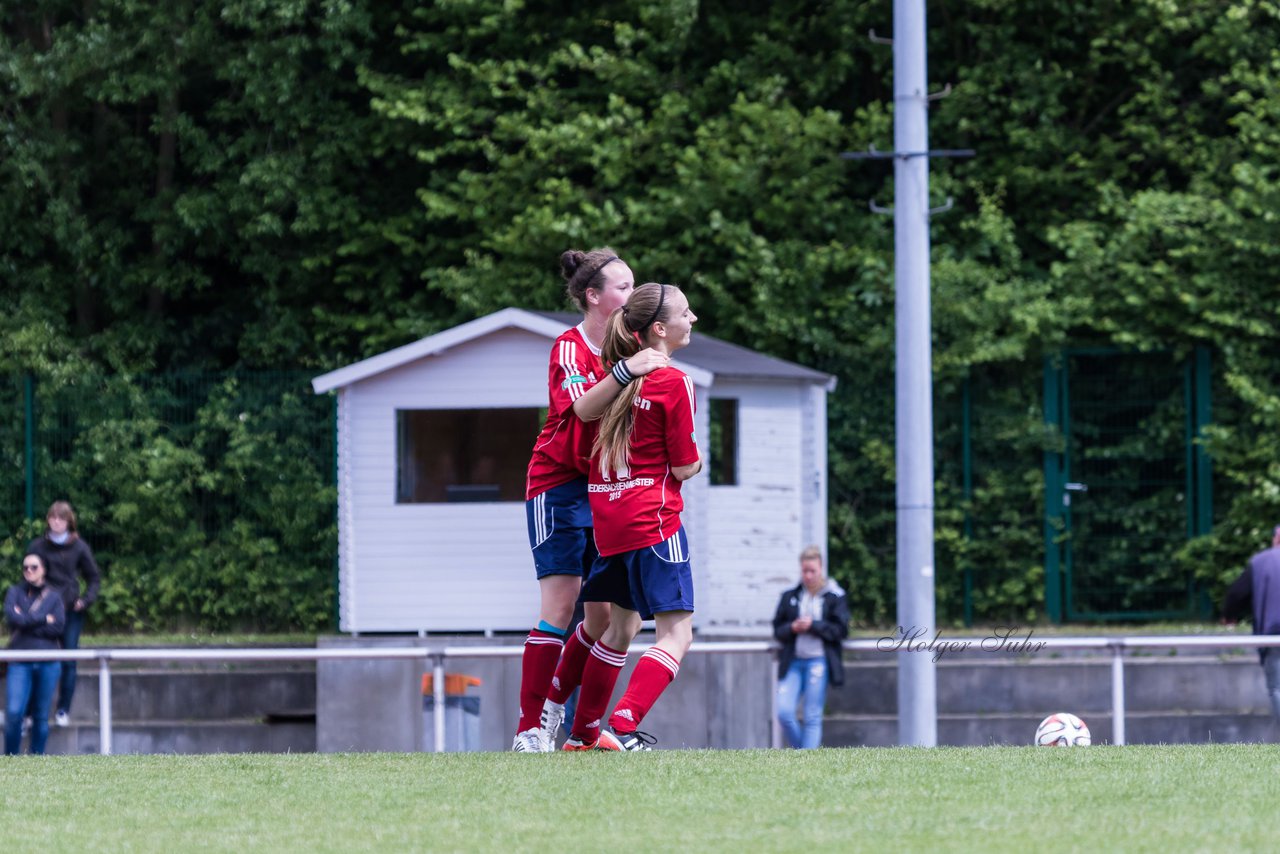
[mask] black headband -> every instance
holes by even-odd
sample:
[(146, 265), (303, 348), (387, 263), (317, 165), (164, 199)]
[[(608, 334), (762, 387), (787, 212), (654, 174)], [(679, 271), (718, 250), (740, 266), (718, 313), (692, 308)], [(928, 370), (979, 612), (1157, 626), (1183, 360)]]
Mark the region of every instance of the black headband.
[(603, 260), (603, 261), (592, 273), (585, 281), (589, 283), (610, 263), (619, 259), (617, 255), (612, 255)]
[(660, 293), (658, 304), (653, 314), (648, 321), (636, 330), (638, 332), (646, 330), (656, 322), (660, 314), (664, 304), (666, 284), (659, 283)]

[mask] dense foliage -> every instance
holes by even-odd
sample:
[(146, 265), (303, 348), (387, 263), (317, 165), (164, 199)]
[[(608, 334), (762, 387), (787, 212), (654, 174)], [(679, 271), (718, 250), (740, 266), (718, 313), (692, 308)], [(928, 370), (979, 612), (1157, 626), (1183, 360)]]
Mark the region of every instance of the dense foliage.
[[(609, 243), (625, 253), (640, 276), (687, 284), (706, 332), (836, 374), (841, 381), (831, 403), (831, 554), (863, 621), (893, 618), (892, 223), (866, 206), (892, 199), (892, 172), (882, 164), (840, 161), (839, 151), (892, 144), (891, 49), (866, 38), (891, 32), (891, 3), (626, 0), (588, 4), (453, 0), (418, 5), (387, 0), (176, 0), (8, 0), (0, 25), (0, 294), (0, 371), (34, 376), (42, 390), (130, 386), (130, 377), (184, 370), (329, 369), (506, 305), (561, 308), (552, 262), (564, 247)], [(1280, 4), (1272, 0), (978, 0), (930, 3), (930, 79), (955, 87), (930, 115), (934, 146), (976, 148), (975, 159), (933, 164), (934, 197), (957, 202), (933, 227), (940, 613), (960, 616), (962, 567), (969, 568), (979, 618), (1038, 618), (1043, 598), (1043, 451), (1062, 441), (1042, 424), (1042, 359), (1072, 345), (1167, 353), (1175, 361), (1203, 344), (1215, 353), (1214, 424), (1206, 436), (1218, 482), (1215, 531), (1180, 548), (1176, 564), (1215, 593), (1280, 514), (1280, 372), (1274, 367), (1280, 292)], [(98, 618), (122, 624), (325, 626), (331, 604), (314, 596), (301, 608), (257, 596), (237, 572), (268, 552), (253, 516), (278, 516), (270, 536), (309, 542), (280, 552), (287, 577), (331, 582), (333, 489), (318, 469), (229, 525), (217, 549), (198, 537), (187, 561), (157, 560), (133, 571), (123, 548), (110, 569), (135, 612), (104, 609)], [(267, 434), (214, 422), (239, 456), (202, 455), (199, 439), (150, 416), (153, 389), (136, 382), (136, 413), (99, 426), (93, 445), (114, 464), (70, 472), (64, 489), (112, 538), (140, 524), (162, 527), (178, 547), (193, 529), (192, 489), (234, 489), (242, 470), (282, 452)], [(973, 491), (961, 492), (960, 413), (966, 386), (972, 401)], [(202, 578), (199, 596), (159, 594)]]

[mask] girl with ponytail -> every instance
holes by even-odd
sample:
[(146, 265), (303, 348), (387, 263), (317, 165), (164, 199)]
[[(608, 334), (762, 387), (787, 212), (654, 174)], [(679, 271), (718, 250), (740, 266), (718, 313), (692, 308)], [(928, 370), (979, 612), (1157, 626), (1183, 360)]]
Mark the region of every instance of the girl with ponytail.
[(606, 247), (589, 251), (569, 250), (560, 255), (560, 265), (568, 295), (583, 314), (583, 322), (559, 335), (552, 348), (549, 363), (547, 420), (535, 444), (528, 470), (526, 496), (526, 520), (541, 596), (539, 620), (527, 637), (523, 653), (519, 719), (512, 749), (521, 752), (547, 752), (554, 749), (554, 739), (564, 715), (564, 702), (577, 686), (588, 651), (609, 623), (609, 605), (602, 603), (587, 606), (583, 622), (565, 639), (584, 578), (596, 555), (587, 492), (587, 475), (595, 422), (608, 404), (631, 380), (668, 363), (667, 355), (638, 348), (607, 373), (599, 355), (609, 314), (625, 303), (634, 286), (633, 272), (612, 250)]
[[(695, 396), (691, 379), (681, 371), (668, 365), (630, 381), (605, 410), (593, 448), (589, 489), (598, 557), (583, 588), (583, 601), (612, 603), (610, 626), (594, 645), (583, 672), (581, 693), (566, 750), (647, 750), (653, 739), (637, 729), (644, 717), (675, 676), (692, 641), (693, 589), (687, 539), (679, 516), (683, 506), (681, 483), (701, 471), (702, 462), (694, 433)], [(623, 365), (646, 347), (668, 356), (687, 345), (696, 319), (679, 287), (651, 282), (635, 289), (626, 302), (610, 316), (602, 348), (605, 365)], [(656, 642), (639, 660), (626, 690), (604, 728), (601, 720), (633, 639), (645, 618), (656, 621)]]

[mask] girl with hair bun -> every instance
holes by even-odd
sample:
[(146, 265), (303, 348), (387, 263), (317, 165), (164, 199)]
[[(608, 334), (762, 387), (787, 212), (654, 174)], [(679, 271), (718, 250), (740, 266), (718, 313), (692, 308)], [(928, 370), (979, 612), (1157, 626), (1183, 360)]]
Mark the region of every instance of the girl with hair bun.
[[(680, 516), (683, 505), (681, 483), (701, 471), (702, 461), (694, 433), (695, 395), (691, 378), (669, 365), (636, 380), (611, 403), (603, 416), (593, 450), (589, 490), (599, 555), (583, 588), (583, 601), (612, 603), (612, 621), (594, 646), (583, 672), (581, 693), (566, 750), (647, 750), (653, 739), (638, 730), (642, 720), (679, 671), (679, 664), (691, 645), (694, 596), (688, 544)], [(650, 282), (638, 288), (610, 318), (603, 353), (606, 363), (621, 363), (645, 345), (668, 356), (688, 344), (696, 317), (679, 287)], [(601, 721), (633, 639), (645, 618), (656, 621), (656, 643), (641, 656), (624, 694), (604, 728)]]
[(554, 749), (554, 739), (563, 717), (564, 702), (578, 684), (587, 654), (609, 622), (609, 605), (595, 602), (586, 608), (583, 622), (565, 639), (585, 574), (596, 556), (587, 491), (587, 476), (596, 422), (609, 404), (633, 379), (669, 363), (666, 353), (638, 347), (606, 372), (599, 350), (610, 314), (625, 303), (634, 286), (634, 274), (612, 249), (605, 247), (589, 251), (569, 250), (561, 255), (560, 264), (569, 297), (583, 313), (583, 322), (559, 335), (551, 349), (548, 378), (549, 405), (546, 423), (535, 443), (527, 474), (526, 517), (541, 599), (539, 620), (526, 639), (523, 653), (519, 719), (512, 749), (519, 752), (548, 752)]

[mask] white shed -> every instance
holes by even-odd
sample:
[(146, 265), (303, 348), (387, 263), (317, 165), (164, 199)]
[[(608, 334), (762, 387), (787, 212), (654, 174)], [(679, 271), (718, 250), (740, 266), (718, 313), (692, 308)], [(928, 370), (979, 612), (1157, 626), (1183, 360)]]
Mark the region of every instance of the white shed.
[[(525, 468), (547, 404), (546, 375), (550, 343), (580, 317), (508, 308), (313, 379), (315, 393), (337, 392), (340, 630), (353, 633), (388, 632), (524, 631), (536, 617), (538, 595), (527, 538), (523, 499)], [(826, 544), (826, 395), (835, 385), (831, 376), (694, 332), (691, 344), (674, 361), (693, 379), (697, 393), (696, 428), (709, 469), (684, 484), (687, 527), (696, 582), (696, 627), (703, 633), (755, 633), (770, 622), (779, 591), (797, 580), (797, 553), (808, 543)]]

